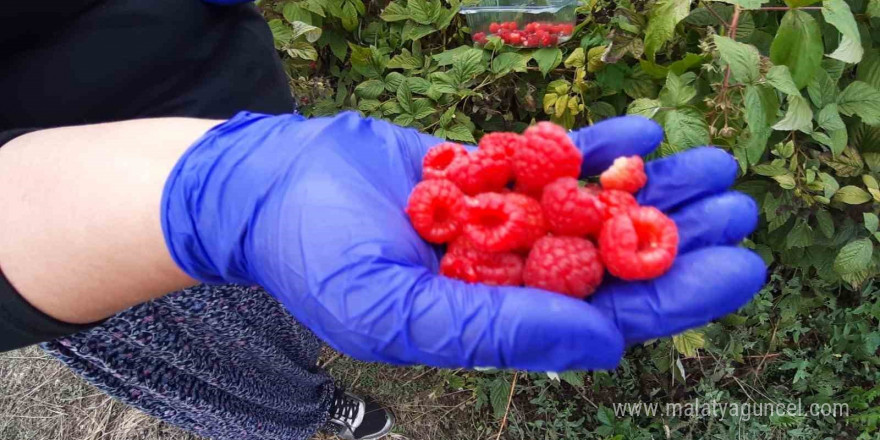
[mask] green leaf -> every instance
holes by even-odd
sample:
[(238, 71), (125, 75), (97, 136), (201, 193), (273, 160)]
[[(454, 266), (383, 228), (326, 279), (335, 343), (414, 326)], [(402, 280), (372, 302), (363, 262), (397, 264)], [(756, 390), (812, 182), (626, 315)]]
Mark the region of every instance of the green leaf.
[(781, 92), (790, 95), (796, 95), (800, 94), (799, 90), (792, 79), (791, 74), (787, 66), (783, 65), (774, 66), (767, 72), (766, 77), (767, 83), (771, 85)]
[(452, 49), (441, 52), (431, 56), (437, 62), (439, 67), (450, 65), (452, 64), (455, 57), (460, 55), (466, 52), (473, 50), (473, 48), (467, 45), (463, 45)]
[(407, 8), (410, 13), (410, 19), (420, 24), (429, 25), (433, 23), (436, 11), (432, 4), (425, 0), (407, 0)]
[[(407, 41), (416, 41), (438, 30), (432, 26), (419, 24), (412, 21), (407, 21), (404, 26), (401, 32), (402, 38)], [(462, 46), (467, 48), (469, 46)]]
[(841, 93), (837, 101), (840, 113), (849, 116), (856, 115), (860, 117), (865, 124), (872, 125), (880, 125), (880, 91), (861, 81), (852, 81)]
[(272, 33), (274, 42), (276, 48), (280, 49), (292, 39), (293, 33), (292, 29), (283, 21), (280, 19), (274, 19), (267, 22)]
[(415, 93), (423, 95), (427, 95), (431, 85), (429, 81), (423, 78), (419, 77), (410, 77), (405, 79), (411, 91)]
[(659, 96), (659, 100), (664, 106), (671, 107), (676, 107), (685, 105), (691, 101), (696, 95), (696, 90), (691, 84), (696, 76), (692, 73), (688, 73), (680, 76), (672, 72), (668, 72), (665, 85)]
[(483, 51), (478, 49), (471, 48), (454, 57), (450, 73), (454, 81), (461, 86), (486, 70), (486, 64), (483, 60)]
[[(288, 23), (292, 23), (296, 21), (304, 21), (311, 24), (311, 15), (307, 8), (300, 7), (300, 2), (287, 2), (282, 9), (282, 15)], [(318, 15), (324, 16), (323, 13)]]
[(358, 97), (366, 99), (377, 99), (385, 90), (385, 84), (382, 80), (368, 80), (359, 84), (355, 89), (355, 93)]
[(295, 39), (301, 36), (305, 36), (306, 41), (309, 43), (315, 43), (321, 36), (323, 31), (319, 28), (300, 21), (295, 21), (291, 24), (292, 30), (292, 39)]
[(414, 108), (413, 99), (408, 83), (404, 80), (397, 89), (396, 95), (397, 101), (401, 108), (404, 113), (415, 114)]
[(347, 0), (342, 9), (340, 17), (343, 27), (346, 31), (353, 32), (358, 26), (358, 13), (357, 8), (353, 2)]
[(880, 18), (880, 0), (869, 0), (868, 5), (866, 11), (867, 15), (872, 18)]
[(796, 87), (800, 89), (807, 85), (816, 69), (820, 68), (824, 49), (821, 37), (821, 30), (817, 22), (808, 13), (797, 10), (789, 10), (783, 17), (770, 49), (770, 59), (776, 65), (786, 65), (789, 69)]
[(586, 63), (586, 55), (584, 50), (582, 47), (578, 47), (573, 51), (565, 61), (564, 64), (566, 68), (573, 68), (571, 67), (580, 68), (585, 67)]
[(864, 190), (854, 185), (848, 185), (839, 189), (834, 196), (834, 200), (847, 204), (854, 205), (865, 203), (872, 200), (872, 196)]
[(751, 130), (760, 130), (771, 126), (777, 118), (777, 112), (779, 111), (780, 105), (776, 92), (769, 87), (750, 85), (746, 87), (744, 95), (744, 116)]
[[(856, 68), (856, 79), (867, 83), (876, 89), (880, 90), (880, 52), (876, 49), (872, 49), (866, 52), (861, 62)], [(878, 4), (880, 4), (880, 0), (876, 0)]]
[(789, 173), (788, 173), (771, 177), (784, 189), (794, 189), (796, 186), (796, 182), (793, 175)]
[(343, 60), (346, 58), (348, 50), (348, 46), (344, 37), (332, 29), (327, 29), (322, 34), (319, 43), (322, 47), (326, 45), (330, 47), (331, 51), (339, 60)]
[(803, 220), (799, 220), (791, 230), (786, 237), (786, 248), (803, 248), (811, 246), (813, 243), (813, 232), (811, 227)]
[(678, 149), (682, 149), (709, 144), (709, 136), (708, 125), (704, 118), (703, 113), (694, 107), (682, 107), (680, 108), (661, 112), (658, 118), (665, 131), (667, 143)]
[(437, 111), (432, 104), (429, 99), (423, 98), (418, 98), (413, 101), (413, 109), (412, 114), (416, 120), (420, 120), (432, 115)]
[(383, 74), (387, 60), (387, 56), (383, 56), (377, 49), (370, 47), (369, 48), (356, 45), (349, 43), (352, 52), (351, 56), (351, 60), (352, 67), (355, 71), (368, 78), (379, 79)]
[(732, 78), (739, 83), (752, 83), (758, 79), (759, 75), (760, 55), (757, 49), (753, 46), (747, 44), (739, 43), (727, 37), (715, 35), (714, 40), (715, 44), (718, 49), (722, 61), (730, 67)]
[(816, 107), (823, 108), (828, 104), (836, 102), (838, 95), (838, 90), (837, 81), (832, 78), (826, 70), (820, 68), (815, 71), (807, 87), (807, 90), (811, 100)]
[(822, 0), (785, 0), (785, 3), (789, 6), (793, 8), (795, 8), (807, 6), (817, 3)]
[(448, 128), (446, 131), (447, 138), (453, 140), (475, 144), (476, 142), (473, 136), (472, 131), (468, 126), (460, 123), (456, 123)]
[(315, 48), (309, 43), (305, 41), (295, 41), (287, 46), (287, 50), (286, 51), (291, 58), (296, 58), (313, 61), (317, 59), (318, 54)]
[(880, 223), (880, 219), (878, 219), (878, 215), (870, 212), (865, 212), (867, 213), (863, 213), (863, 217), (865, 226), (869, 233), (874, 234), (878, 229), (878, 223)]
[(843, 0), (823, 0), (822, 14), (826, 22), (834, 26), (841, 33), (841, 39), (837, 48), (834, 52), (828, 55), (831, 58), (852, 64), (861, 62), (864, 51), (861, 44), (861, 39), (855, 18), (852, 13), (848, 4)]
[(757, 9), (761, 7), (767, 0), (711, 0), (714, 1), (719, 1), (730, 4), (734, 5), (738, 5), (744, 9)]
[(684, 332), (673, 336), (673, 344), (677, 352), (687, 357), (695, 357), (698, 349), (705, 347), (705, 339), (703, 333), (697, 330), (688, 330)]
[(809, 104), (805, 98), (799, 95), (788, 95), (788, 108), (783, 119), (776, 123), (772, 128), (776, 130), (787, 131), (799, 130), (809, 134), (812, 130), (812, 123), (813, 115)]
[(358, 110), (365, 112), (372, 112), (377, 110), (381, 107), (381, 103), (377, 100), (373, 99), (361, 99), (358, 103)]
[(648, 25), (645, 34), (645, 52), (649, 58), (653, 60), (657, 51), (667, 42), (673, 37), (676, 25), (688, 15), (690, 11), (690, 0), (659, 0), (649, 9), (648, 16)]
[(491, 69), (494, 74), (499, 75), (505, 75), (511, 71), (524, 72), (527, 70), (527, 65), (530, 59), (530, 57), (517, 52), (506, 52), (495, 57), (492, 61)]
[(423, 60), (419, 57), (412, 55), (407, 49), (403, 49), (400, 54), (396, 55), (390, 60), (386, 66), (386, 68), (391, 69), (399, 68), (405, 70), (411, 70), (420, 68), (423, 64)]
[(869, 238), (862, 238), (848, 243), (841, 249), (834, 261), (833, 266), (834, 271), (840, 274), (852, 274), (866, 269), (870, 263), (873, 251), (873, 246)]
[(828, 211), (823, 209), (823, 210), (816, 211), (815, 215), (820, 232), (827, 238), (831, 238), (834, 234), (835, 229), (833, 219), (831, 215)]
[(817, 122), (820, 127), (830, 131), (833, 130), (845, 130), (846, 127), (843, 121), (840, 117), (837, 104), (832, 103), (827, 105), (821, 109), (817, 117)]
[(627, 109), (627, 115), (637, 115), (649, 118), (654, 117), (661, 107), (660, 101), (652, 99), (640, 98), (631, 102)]
[(511, 383), (503, 376), (499, 375), (489, 383), (489, 399), (496, 419), (501, 419), (504, 415), (506, 411), (508, 398), (511, 391)]
[(568, 383), (574, 387), (584, 387), (584, 371), (567, 371), (559, 374), (559, 378), (563, 381)]
[(536, 61), (541, 72), (545, 76), (553, 69), (557, 67), (562, 61), (562, 57), (563, 55), (561, 50), (557, 48), (542, 48), (534, 52), (532, 56)]

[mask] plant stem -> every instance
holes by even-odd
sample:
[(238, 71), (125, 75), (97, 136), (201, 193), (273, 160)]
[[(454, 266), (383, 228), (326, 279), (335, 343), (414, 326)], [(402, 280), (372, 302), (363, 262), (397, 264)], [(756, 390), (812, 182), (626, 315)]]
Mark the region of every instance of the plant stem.
[(716, 18), (722, 24), (729, 29), (730, 25), (730, 24), (725, 21), (707, 2), (705, 6), (708, 12)]
[(511, 385), (510, 394), (509, 393), (506, 409), (498, 432), (495, 440), (499, 440), (504, 430), (508, 417), (512, 400), (514, 395), (518, 374), (518, 372), (514, 372)]

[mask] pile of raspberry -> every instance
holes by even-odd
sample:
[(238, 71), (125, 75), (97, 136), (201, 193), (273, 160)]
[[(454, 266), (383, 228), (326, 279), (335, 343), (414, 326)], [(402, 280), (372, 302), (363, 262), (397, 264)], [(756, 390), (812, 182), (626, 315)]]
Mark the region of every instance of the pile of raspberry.
[(416, 231), (428, 242), (449, 245), (440, 265), (440, 274), (468, 282), (495, 285), (530, 286), (581, 298), (587, 297), (601, 284), (605, 271), (623, 280), (645, 280), (660, 276), (670, 268), (676, 256), (679, 238), (675, 223), (655, 207), (639, 206), (633, 194), (647, 183), (643, 160), (637, 156), (618, 158), (599, 178), (599, 185), (578, 182), (583, 158), (562, 127), (542, 121), (521, 134), (499, 132), (484, 135), (475, 151), (469, 151), (459, 143), (445, 142), (431, 148), (423, 160), (423, 181), (417, 184), (410, 195), (406, 211)]
[[(501, 38), (504, 43), (513, 46), (534, 48), (535, 47), (552, 47), (557, 45), (562, 37), (569, 37), (573, 32), (574, 26), (570, 23), (531, 22), (526, 24), (523, 29), (518, 29), (517, 23), (513, 21), (499, 23), (495, 22), (491, 23), (488, 30), (490, 35), (495, 35)], [(483, 46), (488, 40), (487, 32), (477, 32), (472, 35), (473, 42)]]

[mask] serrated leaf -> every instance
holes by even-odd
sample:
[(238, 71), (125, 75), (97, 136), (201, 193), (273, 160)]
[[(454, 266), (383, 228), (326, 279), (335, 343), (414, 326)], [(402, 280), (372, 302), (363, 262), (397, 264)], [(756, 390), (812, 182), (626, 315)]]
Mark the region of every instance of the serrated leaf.
[(823, 0), (822, 14), (826, 22), (834, 26), (841, 33), (841, 39), (837, 48), (834, 52), (828, 55), (831, 58), (852, 64), (861, 62), (864, 51), (861, 44), (861, 39), (855, 18), (852, 13), (848, 4), (843, 0)]
[(789, 69), (795, 84), (799, 90), (807, 85), (816, 69), (820, 68), (824, 49), (821, 37), (821, 30), (817, 22), (808, 13), (797, 10), (789, 10), (783, 17), (778, 30), (770, 48), (770, 58), (775, 65), (786, 65)]
[(412, 124), (415, 120), (411, 114), (407, 113), (403, 113), (395, 117), (393, 120), (394, 123), (401, 126), (408, 126)]
[(738, 5), (744, 9), (756, 9), (760, 8), (760, 7), (769, 0), (712, 0), (715, 1), (719, 1), (730, 4), (734, 5)]
[(677, 75), (672, 72), (668, 72), (665, 85), (661, 91), (658, 98), (663, 105), (669, 107), (676, 107), (688, 104), (696, 95), (696, 89), (690, 85), (694, 77), (692, 73), (681, 75)]
[(331, 51), (339, 60), (343, 60), (346, 58), (348, 51), (348, 46), (345, 38), (338, 33), (331, 29), (326, 29), (322, 34), (318, 42), (322, 47), (326, 45), (330, 47)]
[(878, 223), (880, 223), (880, 219), (878, 219), (878, 215), (870, 212), (865, 212), (867, 213), (863, 213), (863, 219), (865, 227), (869, 233), (873, 234), (878, 231)]
[(786, 237), (786, 244), (787, 248), (803, 248), (811, 246), (813, 243), (813, 233), (812, 228), (808, 225), (806, 221), (798, 221), (793, 228), (789, 232)]
[(557, 48), (542, 48), (532, 53), (532, 58), (535, 59), (541, 72), (545, 76), (553, 69), (557, 67), (562, 61), (562, 51)]
[(842, 275), (856, 273), (867, 268), (870, 263), (873, 251), (873, 246), (869, 238), (862, 238), (848, 243), (843, 247), (837, 255), (834, 261), (833, 266), (834, 271)]
[(436, 113), (436, 110), (429, 100), (425, 98), (418, 98), (413, 101), (413, 109), (412, 114), (415, 120), (419, 120), (423, 119)]
[(412, 93), (423, 95), (427, 94), (430, 88), (431, 84), (428, 80), (420, 77), (407, 77), (406, 81)]
[(867, 15), (872, 18), (880, 18), (880, 0), (869, 0), (866, 10)]
[(860, 156), (856, 150), (848, 146), (844, 150), (840, 155), (831, 157), (824, 156), (820, 158), (825, 164), (834, 169), (838, 177), (852, 177), (860, 175), (863, 168), (864, 164)]
[(452, 63), (452, 68), (449, 73), (459, 86), (461, 86), (486, 70), (486, 65), (483, 61), (483, 51), (478, 49), (471, 48), (454, 57)]
[(753, 130), (761, 130), (770, 126), (775, 122), (780, 105), (776, 92), (768, 87), (750, 85), (746, 87), (744, 95), (744, 115), (749, 128)]
[(396, 93), (400, 84), (401, 84), (408, 79), (405, 76), (399, 72), (391, 72), (387, 75), (386, 75), (384, 83), (386, 90), (392, 93)]
[(407, 0), (407, 8), (410, 14), (410, 19), (420, 24), (427, 25), (432, 24), (434, 19), (435, 10), (432, 4), (425, 0)]
[[(402, 38), (406, 41), (416, 41), (437, 31), (437, 29), (430, 25), (419, 24), (412, 21), (407, 21), (404, 26), (401, 32)], [(462, 46), (467, 48), (469, 46)]]
[(559, 378), (569, 384), (575, 387), (579, 388), (584, 386), (584, 372), (580, 371), (567, 371), (559, 374)]
[(441, 52), (437, 54), (432, 55), (432, 57), (437, 63), (441, 67), (446, 66), (452, 64), (455, 57), (460, 55), (466, 52), (473, 50), (473, 48), (467, 45), (463, 45), (452, 49)]
[(447, 128), (446, 132), (447, 138), (453, 140), (457, 140), (463, 142), (472, 143), (470, 144), (476, 143), (472, 133), (472, 129), (466, 125), (461, 123), (457, 123)]
[(293, 31), (285, 22), (280, 19), (274, 19), (267, 22), (272, 33), (275, 46), (277, 49), (281, 49), (285, 45), (292, 39)]
[(295, 39), (304, 36), (307, 42), (312, 43), (318, 41), (322, 34), (322, 30), (319, 28), (300, 21), (295, 21), (291, 23), (292, 33), (292, 38)]
[(673, 336), (673, 344), (677, 352), (687, 357), (695, 357), (698, 349), (705, 347), (705, 339), (703, 333), (697, 330), (688, 330), (684, 332)]
[(586, 56), (587, 62), (587, 71), (592, 73), (601, 70), (602, 67), (604, 67), (605, 63), (602, 59), (603, 56), (606, 51), (606, 46), (595, 46), (588, 51)]
[(805, 98), (799, 95), (788, 95), (788, 106), (784, 118), (771, 127), (775, 130), (790, 131), (798, 130), (809, 134), (812, 130), (812, 123), (813, 115), (809, 104)]
[(839, 188), (839, 184), (834, 177), (824, 172), (820, 172), (819, 176), (822, 181), (824, 190), (824, 196), (829, 199), (837, 192)]
[(852, 81), (840, 94), (837, 101), (840, 113), (849, 116), (856, 115), (860, 117), (865, 124), (872, 125), (880, 125), (880, 91), (861, 81)]
[(582, 47), (578, 47), (573, 51), (565, 61), (564, 64), (566, 68), (573, 68), (571, 67), (580, 68), (585, 67), (586, 59), (585, 51)]
[(351, 55), (351, 64), (353, 69), (365, 77), (375, 79), (379, 79), (384, 71), (387, 60), (387, 56), (382, 55), (378, 50), (372, 47), (364, 47), (356, 45), (350, 43)]
[(674, 109), (661, 112), (657, 119), (663, 127), (666, 135), (667, 143), (677, 150), (681, 150), (696, 146), (708, 145), (709, 141), (708, 125), (702, 112), (693, 107), (681, 107), (683, 108)]
[(821, 109), (816, 119), (819, 126), (827, 130), (845, 130), (846, 127), (843, 121), (840, 117), (837, 104), (832, 103), (827, 105)]
[(816, 69), (810, 81), (807, 86), (807, 90), (811, 100), (817, 108), (822, 108), (831, 103), (835, 103), (837, 99), (838, 93), (837, 81), (833, 79), (825, 69)]
[(407, 49), (403, 49), (400, 54), (396, 55), (390, 60), (386, 66), (389, 69), (396, 69), (411, 70), (420, 68), (423, 64), (421, 57), (417, 57), (411, 54)]
[(496, 419), (501, 419), (506, 411), (507, 403), (511, 389), (511, 384), (504, 376), (497, 377), (489, 383), (489, 396), (491, 405)]
[(862, 204), (872, 200), (872, 196), (866, 191), (854, 185), (848, 185), (839, 189), (834, 196), (833, 200), (852, 205)]
[(829, 212), (823, 209), (823, 210), (816, 211), (815, 215), (816, 217), (818, 227), (821, 233), (827, 238), (831, 238), (834, 234), (835, 228), (832, 216)]
[(631, 102), (627, 109), (627, 115), (637, 115), (652, 119), (657, 113), (661, 107), (660, 101), (652, 99), (640, 98)]
[[(880, 51), (877, 49), (869, 49), (864, 55), (862, 61), (856, 67), (856, 80), (862, 81), (867, 83), (876, 89), (880, 90)], [(880, 5), (880, 0), (875, 0), (878, 5)]]
[(318, 54), (316, 49), (309, 43), (305, 41), (295, 41), (287, 46), (286, 53), (292, 58), (296, 58), (313, 61), (317, 59)]
[(511, 71), (524, 72), (527, 70), (527, 65), (530, 59), (530, 57), (517, 52), (506, 52), (495, 57), (492, 61), (491, 69), (493, 74), (500, 75), (505, 75)]
[[(361, 0), (350, 0), (345, 2), (341, 10), (341, 13), (339, 17), (342, 23), (343, 27), (346, 31), (353, 32), (358, 26), (358, 9), (356, 4), (351, 2), (353, 1), (359, 2)], [(361, 8), (363, 8), (363, 4), (360, 2)]]
[(385, 84), (383, 81), (374, 79), (362, 82), (355, 89), (355, 93), (358, 97), (366, 99), (377, 99), (385, 90)]
[(413, 98), (408, 83), (404, 80), (397, 88), (396, 97), (397, 101), (401, 108), (404, 113), (413, 114), (414, 110)]
[(644, 46), (645, 52), (649, 58), (653, 60), (657, 51), (665, 45), (673, 36), (676, 25), (688, 15), (690, 11), (690, 1), (686, 0), (659, 0), (649, 9), (648, 16), (648, 25), (645, 34)]
[(771, 67), (766, 75), (767, 84), (768, 83), (781, 92), (791, 95), (795, 95), (800, 94), (799, 90), (792, 79), (791, 74), (787, 66), (783, 65), (779, 65)]
[(758, 79), (759, 75), (760, 55), (757, 49), (753, 46), (746, 44), (737, 42), (727, 37), (715, 35), (714, 42), (724, 63), (730, 67), (732, 79), (740, 83), (752, 83)]

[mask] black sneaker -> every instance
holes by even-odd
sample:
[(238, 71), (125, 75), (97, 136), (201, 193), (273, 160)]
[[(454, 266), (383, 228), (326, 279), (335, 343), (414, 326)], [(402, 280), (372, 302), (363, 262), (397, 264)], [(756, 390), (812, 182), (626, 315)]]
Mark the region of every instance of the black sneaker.
[(344, 440), (373, 440), (378, 439), (390, 433), (395, 421), (394, 417), (390, 410), (384, 408), (370, 397), (362, 398), (353, 394), (337, 389), (330, 410), (330, 417), (326, 428)]

